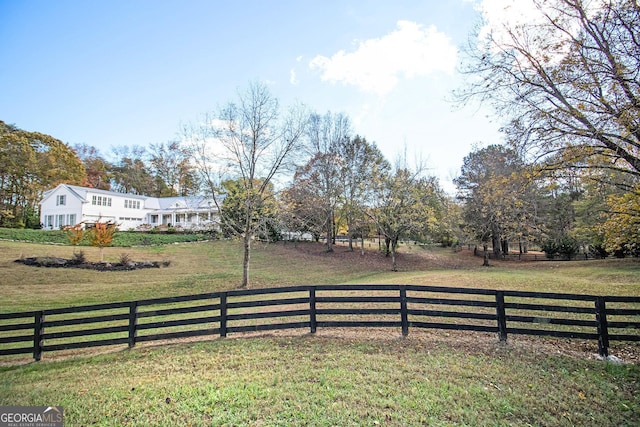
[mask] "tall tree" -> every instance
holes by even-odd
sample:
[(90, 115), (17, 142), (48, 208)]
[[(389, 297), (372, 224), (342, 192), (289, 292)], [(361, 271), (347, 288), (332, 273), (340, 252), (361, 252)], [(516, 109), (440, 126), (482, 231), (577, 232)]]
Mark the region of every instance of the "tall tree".
[(300, 168), (294, 175), (293, 181), (291, 185), (283, 191), (280, 198), (282, 219), (288, 231), (295, 232), (302, 234), (307, 233), (311, 234), (316, 241), (318, 242), (324, 230), (326, 232), (326, 224), (327, 216), (323, 209), (317, 208), (324, 205), (324, 201), (319, 190), (318, 176), (313, 174), (309, 163), (305, 166)]
[[(208, 121), (200, 130), (201, 136), (192, 139), (199, 142), (201, 147), (206, 143), (213, 143), (217, 147), (205, 153), (211, 160), (225, 168), (228, 175), (237, 181), (238, 191), (244, 198), (241, 203), (244, 220), (242, 225), (235, 233), (242, 238), (244, 252), (242, 287), (247, 287), (249, 283), (251, 244), (258, 231), (254, 217), (256, 210), (272, 197), (271, 189), (277, 176), (284, 171), (292, 169), (296, 154), (300, 151), (306, 123), (306, 116), (302, 108), (292, 108), (285, 114), (281, 113), (278, 100), (271, 93), (265, 84), (253, 81), (244, 93), (239, 93), (237, 102), (230, 102), (220, 110), (216, 119)], [(217, 184), (211, 180), (216, 178), (209, 174), (210, 181), (204, 183), (215, 192)], [(204, 162), (207, 157), (199, 157)]]
[(367, 204), (375, 195), (375, 181), (389, 173), (390, 166), (388, 162), (375, 144), (371, 144), (363, 137), (357, 135), (353, 138), (345, 138), (338, 146), (338, 152), (342, 160), (340, 173), (342, 194), (342, 207), (346, 221), (349, 239), (349, 249), (353, 251), (353, 238), (361, 236), (363, 249), (366, 229), (365, 213)]
[(112, 166), (112, 189), (117, 192), (145, 195), (160, 196), (163, 187), (158, 188), (157, 183), (152, 174), (145, 161), (147, 154), (146, 148), (135, 145), (131, 147), (113, 147), (114, 160)]
[(190, 161), (192, 156), (187, 147), (183, 145), (178, 141), (170, 141), (166, 143), (151, 144), (148, 151), (151, 171), (155, 178), (157, 188), (158, 196), (165, 197), (194, 195), (193, 194), (198, 192), (198, 184), (195, 172)]
[(509, 240), (515, 239), (526, 244), (536, 226), (536, 187), (529, 178), (523, 161), (514, 150), (498, 145), (492, 145), (485, 148), (476, 150), (465, 157), (460, 176), (454, 181), (458, 189), (458, 197), (463, 203), (463, 218), (472, 235), (486, 246), (490, 240), (496, 257), (501, 251), (507, 253)]
[(606, 221), (602, 224), (601, 229), (603, 231), (606, 248), (609, 252), (621, 255), (630, 254), (636, 256), (640, 255), (640, 186), (632, 193), (626, 193), (620, 196), (614, 195), (610, 196), (607, 201), (609, 212)]
[(112, 167), (101, 155), (98, 149), (92, 146), (85, 144), (78, 144), (73, 147), (77, 155), (84, 165), (86, 172), (86, 178), (82, 185), (87, 187), (105, 190), (111, 190), (110, 176)]
[[(478, 99), (489, 102), (495, 106), (499, 115), (511, 119), (505, 130), (511, 144), (543, 162), (546, 169), (576, 168), (581, 169), (614, 170), (633, 177), (637, 183), (640, 177), (640, 6), (636, 0), (522, 0), (532, 3), (536, 12), (528, 14), (525, 20), (510, 20), (485, 32), (486, 26), (479, 32), (480, 43), (472, 37), (468, 51), (470, 57), (463, 70), (467, 74), (469, 85), (458, 94), (461, 100)], [(626, 186), (627, 179), (619, 183)]]
[(80, 184), (85, 181), (85, 169), (75, 152), (70, 147), (59, 140), (51, 136), (36, 132), (24, 131), (0, 121), (0, 225), (12, 227), (34, 227), (39, 225), (38, 210), (38, 205), (44, 191), (52, 188), (61, 183)]
[(422, 167), (410, 168), (407, 164), (406, 159), (401, 159), (395, 166), (393, 171), (380, 180), (375, 199), (371, 201), (371, 206), (368, 211), (368, 215), (385, 238), (388, 252), (391, 256), (392, 262), (392, 271), (397, 271), (397, 249), (399, 241), (404, 238), (416, 233), (423, 233), (435, 222), (433, 207), (438, 186), (436, 178), (423, 176)]
[(335, 114), (328, 112), (322, 116), (315, 113), (311, 114), (309, 118), (307, 131), (309, 152), (312, 158), (307, 166), (308, 172), (314, 175), (318, 193), (324, 202), (318, 207), (325, 215), (325, 227), (328, 252), (334, 251), (332, 245), (334, 234), (334, 220), (337, 204), (342, 191), (341, 173), (343, 169), (343, 159), (340, 155), (340, 148), (350, 138), (351, 128), (349, 117), (341, 113)]

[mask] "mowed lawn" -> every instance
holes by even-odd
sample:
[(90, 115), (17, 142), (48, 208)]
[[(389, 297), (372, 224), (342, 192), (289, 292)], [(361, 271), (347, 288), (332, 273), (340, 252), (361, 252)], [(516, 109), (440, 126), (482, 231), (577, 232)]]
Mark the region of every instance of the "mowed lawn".
[[(575, 345), (567, 340), (510, 337), (506, 346), (490, 334), (426, 331), (401, 338), (400, 330), (321, 330), (313, 336), (304, 331), (233, 336), (208, 341), (137, 346), (133, 349), (63, 358), (46, 355), (41, 363), (0, 367), (0, 405), (63, 405), (66, 425), (253, 425), (257, 426), (428, 425), (579, 425), (632, 426), (640, 424), (640, 367), (636, 364), (613, 365), (584, 356), (584, 352), (558, 351)], [(582, 293), (605, 295), (640, 295), (640, 264), (636, 259), (581, 262), (495, 263), (489, 268), (479, 267), (483, 260), (447, 250), (404, 247), (399, 260), (400, 272), (389, 272), (390, 262), (372, 248), (364, 257), (338, 246), (333, 254), (325, 254), (317, 245), (257, 245), (252, 255), (251, 287), (346, 283), (398, 283)], [(22, 256), (71, 256), (74, 248), (0, 241), (0, 312), (8, 312), (236, 289), (240, 281), (242, 253), (238, 244), (223, 241), (140, 248), (107, 248), (106, 258), (116, 262), (124, 251), (134, 260), (170, 261), (169, 267), (126, 272), (99, 272), (83, 270), (34, 268), (12, 262)], [(98, 249), (83, 248), (88, 259), (98, 259)]]

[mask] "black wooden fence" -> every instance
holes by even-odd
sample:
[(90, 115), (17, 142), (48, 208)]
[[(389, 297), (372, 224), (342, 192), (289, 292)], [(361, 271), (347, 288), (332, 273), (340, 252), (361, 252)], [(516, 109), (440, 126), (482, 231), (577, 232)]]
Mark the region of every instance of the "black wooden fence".
[(0, 314), (0, 356), (31, 354), (37, 362), (43, 353), (101, 346), (124, 345), (131, 347), (140, 342), (203, 336), (226, 336), (231, 333), (304, 328), (315, 334), (318, 328), (353, 327), (396, 327), (406, 336), (411, 328), (448, 329), (497, 333), (502, 342), (511, 334), (563, 337), (597, 341), (599, 354), (607, 357), (611, 341), (640, 341), (640, 297), (585, 295), (405, 285), (326, 285), (240, 290), (53, 309), (30, 312)]

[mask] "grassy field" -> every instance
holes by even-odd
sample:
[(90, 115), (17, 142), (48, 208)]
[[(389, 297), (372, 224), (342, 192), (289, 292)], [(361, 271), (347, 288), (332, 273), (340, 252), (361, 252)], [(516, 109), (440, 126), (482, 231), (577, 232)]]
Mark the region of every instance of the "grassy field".
[(484, 426), (635, 426), (640, 412), (637, 389), (640, 373), (635, 366), (621, 366), (526, 352), (513, 346), (471, 350), (456, 348), (455, 344), (408, 339), (349, 339), (307, 335), (288, 337), (270, 336), (145, 348), (108, 355), (0, 370), (0, 401), (4, 404), (60, 405), (64, 407), (66, 425), (153, 426), (199, 425), (224, 426), (376, 426), (451, 425)]
[[(346, 252), (344, 247), (337, 247), (333, 254), (324, 253), (321, 245), (311, 244), (256, 245), (252, 253), (250, 287), (288, 286), (302, 284), (373, 283), (395, 283), (544, 291), (606, 295), (640, 295), (640, 261), (624, 260), (519, 263), (511, 262), (493, 262), (492, 268), (481, 267), (482, 260), (471, 256), (468, 252), (454, 253), (449, 249), (405, 247), (399, 259), (399, 272), (390, 272), (390, 260), (372, 249), (363, 257), (357, 252)], [(135, 260), (166, 261), (171, 264), (168, 268), (118, 272), (99, 272), (87, 270), (30, 267), (13, 262), (22, 257), (43, 256), (72, 257), (75, 251), (82, 250), (89, 261), (99, 261), (99, 249), (90, 247), (80, 249), (66, 246), (0, 241), (0, 295), (4, 300), (0, 312), (7, 312), (188, 294), (236, 289), (242, 278), (242, 253), (239, 243), (224, 241), (202, 242), (148, 247), (105, 248), (105, 260), (116, 262), (125, 254)]]
[[(640, 422), (640, 367), (636, 364), (615, 365), (591, 359), (578, 350), (575, 355), (565, 349), (582, 345), (561, 340), (512, 338), (503, 346), (493, 335), (426, 331), (401, 339), (399, 331), (324, 330), (314, 336), (301, 332), (250, 335), (202, 342), (138, 347), (128, 350), (70, 358), (46, 357), (44, 362), (0, 368), (0, 405), (64, 405), (66, 425), (230, 425), (276, 426), (297, 425), (474, 425), (574, 425), (635, 426)], [(329, 255), (316, 245), (256, 245), (252, 260), (252, 287), (337, 283), (398, 283), (568, 292), (607, 295), (640, 295), (640, 264), (636, 259), (580, 262), (495, 263), (489, 268), (479, 267), (483, 260), (447, 250), (404, 247), (399, 260), (401, 272), (389, 272), (389, 261), (373, 250), (363, 257), (339, 247)], [(187, 294), (237, 288), (240, 281), (242, 255), (238, 244), (223, 241), (138, 248), (107, 248), (106, 259), (118, 260), (125, 251), (132, 259), (170, 261), (168, 268), (120, 272), (35, 268), (12, 262), (22, 256), (73, 256), (73, 247), (1, 241), (0, 246), (0, 294), (3, 312)], [(84, 248), (87, 258), (98, 260), (98, 249)]]

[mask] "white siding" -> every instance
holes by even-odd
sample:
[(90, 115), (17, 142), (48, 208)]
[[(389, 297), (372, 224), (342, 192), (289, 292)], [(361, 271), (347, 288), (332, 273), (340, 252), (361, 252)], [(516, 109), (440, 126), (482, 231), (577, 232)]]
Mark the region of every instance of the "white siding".
[(107, 191), (62, 184), (46, 193), (40, 204), (41, 208), (41, 222), (44, 228), (56, 229), (66, 225), (74, 225), (81, 222), (88, 223), (99, 221), (113, 221), (123, 230), (136, 229), (145, 223), (153, 226), (170, 225), (185, 228), (192, 228), (210, 227), (218, 218), (217, 211), (206, 201), (176, 197), (172, 198), (155, 198)]

